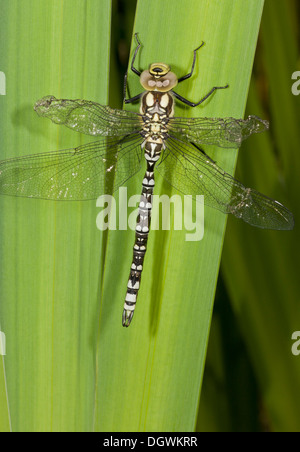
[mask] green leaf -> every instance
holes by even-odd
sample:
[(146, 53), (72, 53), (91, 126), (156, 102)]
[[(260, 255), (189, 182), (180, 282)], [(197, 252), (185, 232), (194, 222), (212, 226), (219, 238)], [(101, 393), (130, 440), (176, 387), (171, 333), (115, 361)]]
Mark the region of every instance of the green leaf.
[[(0, 254), (1, 263), (0, 290), (1, 295), (0, 316), (1, 326), (6, 335), (7, 354), (4, 358), (12, 431), (90, 431), (92, 427), (94, 396), (95, 323), (99, 300), (101, 265), (101, 236), (95, 225), (96, 214), (95, 203), (63, 203), (19, 198), (1, 197), (1, 231)], [(109, 58), (110, 2), (94, 0), (87, 2), (83, 0), (41, 2), (37, 0), (13, 1), (1, 1), (1, 43), (0, 70), (6, 74), (6, 96), (0, 96), (1, 120), (1, 158), (7, 158), (74, 147), (92, 139), (59, 127), (37, 116), (33, 109), (34, 103), (40, 98), (49, 94), (65, 98), (84, 98), (107, 104)]]
[[(268, 114), (270, 118), (270, 132), (261, 140), (255, 139), (245, 145), (238, 166), (238, 175), (246, 184), (284, 203), (295, 215), (295, 229), (290, 232), (260, 231), (241, 225), (233, 219), (229, 221), (224, 248), (222, 269), (237, 320), (247, 346), (263, 401), (265, 422), (268, 429), (278, 431), (299, 431), (299, 405), (298, 383), (300, 376), (299, 359), (292, 354), (292, 333), (299, 330), (298, 302), (299, 298), (299, 274), (298, 270), (299, 250), (299, 229), (296, 222), (299, 217), (299, 167), (300, 163), (299, 150), (299, 117), (300, 113), (299, 98), (291, 93), (293, 71), (299, 70), (297, 43), (298, 30), (295, 21), (297, 10), (295, 2), (268, 1), (264, 11), (261, 32), (261, 44), (259, 50), (256, 77), (253, 81), (249, 97), (248, 110), (264, 117)], [(258, 94), (263, 93), (265, 112), (259, 102)]]
[[(97, 356), (98, 375), (97, 380), (95, 430), (107, 431), (191, 431), (195, 426), (211, 316), (226, 218), (221, 213), (205, 208), (205, 234), (203, 240), (198, 242), (186, 242), (186, 230), (151, 231), (145, 260), (141, 287), (132, 324), (128, 329), (120, 328), (122, 311), (132, 256), (134, 231), (110, 231), (105, 265)], [(193, 58), (193, 50), (204, 40), (207, 44), (199, 51), (193, 77), (178, 87), (177, 92), (191, 100), (198, 100), (214, 86), (230, 84), (230, 89), (218, 92), (200, 107), (194, 110), (177, 106), (176, 115), (213, 116), (243, 116), (263, 2), (213, 1), (188, 1), (175, 1), (156, 2), (138, 1), (134, 31), (139, 33), (142, 47), (136, 61), (136, 68), (144, 69), (152, 62), (158, 61), (167, 62), (175, 73), (182, 75), (190, 71)], [(233, 171), (236, 154), (234, 150), (215, 150), (212, 155), (225, 170)], [(141, 91), (137, 76), (129, 72), (129, 82), (131, 97)], [(157, 178), (155, 192), (171, 195), (176, 193)], [(141, 176), (132, 181), (128, 194), (136, 194), (141, 192)], [(158, 220), (155, 216), (152, 220), (152, 227)], [(136, 46), (133, 40), (131, 57)], [(175, 217), (172, 212), (171, 223)]]
[(8, 402), (6, 378), (5, 367), (4, 359), (6, 344), (4, 331), (0, 331), (0, 408), (1, 406), (0, 415), (0, 432), (7, 432), (11, 431), (10, 419), (10, 415)]
[[(1, 198), (2, 215), (0, 222), (1, 235), (0, 256), (2, 267), (0, 278), (0, 322), (7, 339), (5, 370), (12, 431), (191, 431), (195, 427), (215, 289), (226, 219), (221, 213), (205, 208), (205, 231), (203, 241), (186, 242), (187, 230), (151, 230), (136, 313), (129, 329), (121, 328), (121, 318), (134, 241), (134, 231), (117, 230), (101, 235), (96, 228), (97, 209), (94, 203), (54, 203), (29, 199)], [(42, 2), (29, 0), (25, 3), (14, 0), (1, 3), (1, 42), (7, 43), (0, 56), (0, 68), (7, 78), (7, 95), (1, 97), (1, 155), (5, 158), (72, 147), (91, 140), (38, 118), (32, 110), (34, 101), (50, 93), (59, 98), (85, 98), (107, 104), (109, 72), (109, 51), (110, 1)], [(263, 2), (200, 0), (187, 0), (144, 1), (138, 1), (134, 31), (138, 32), (143, 45), (136, 63), (141, 70), (155, 60), (168, 62), (177, 74), (183, 75), (190, 70), (194, 50), (204, 40), (207, 44), (199, 51), (193, 77), (178, 87), (178, 93), (192, 100), (200, 99), (215, 85), (230, 83), (230, 89), (218, 92), (197, 109), (177, 108), (176, 115), (215, 116), (243, 116)], [(215, 149), (211, 154), (225, 170), (233, 172), (237, 151)], [(128, 184), (128, 196), (141, 193), (142, 173)], [(156, 192), (171, 195), (176, 193), (157, 178)], [(130, 72), (129, 81), (131, 93), (140, 92), (138, 78)], [(159, 219), (152, 217), (152, 229)]]

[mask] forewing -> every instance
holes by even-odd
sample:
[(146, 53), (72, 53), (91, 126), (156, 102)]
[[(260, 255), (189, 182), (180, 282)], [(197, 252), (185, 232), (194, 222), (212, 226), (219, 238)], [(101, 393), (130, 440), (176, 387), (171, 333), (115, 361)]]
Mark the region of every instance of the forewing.
[(38, 115), (51, 119), (54, 123), (64, 125), (74, 130), (88, 135), (115, 136), (129, 135), (138, 132), (141, 128), (141, 115), (135, 113), (122, 110), (112, 109), (108, 106), (104, 106), (94, 102), (79, 99), (75, 100), (61, 99), (57, 99), (53, 96), (47, 96), (36, 102), (34, 108)]
[(84, 200), (95, 199), (103, 193), (108, 183), (111, 187), (114, 182), (114, 189), (118, 188), (140, 169), (141, 139), (140, 135), (136, 135), (130, 139), (106, 138), (71, 149), (33, 155), (6, 160), (0, 162), (0, 194), (27, 197), (56, 200)]
[(256, 116), (249, 116), (246, 120), (231, 118), (188, 118), (178, 117), (170, 118), (168, 125), (169, 133), (170, 137), (192, 142), (201, 145), (205, 144), (221, 146), (226, 148), (239, 147), (244, 140), (254, 133), (258, 133), (266, 130), (270, 127), (268, 121), (263, 120)]
[(185, 194), (194, 196), (199, 195), (204, 195), (204, 203), (225, 213), (230, 213), (250, 224), (261, 228), (282, 230), (287, 229), (292, 229), (294, 225), (294, 221), (293, 216), (287, 208), (278, 202), (250, 188), (245, 188), (242, 184), (220, 168), (192, 145), (178, 140), (168, 139), (165, 154), (157, 167), (157, 171), (173, 186), (178, 190)]

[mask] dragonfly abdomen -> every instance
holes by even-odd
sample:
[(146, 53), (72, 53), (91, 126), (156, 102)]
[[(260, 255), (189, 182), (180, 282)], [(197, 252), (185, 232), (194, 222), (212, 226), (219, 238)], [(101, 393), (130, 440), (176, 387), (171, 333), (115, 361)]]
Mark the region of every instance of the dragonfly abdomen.
[(135, 241), (133, 249), (133, 256), (125, 300), (122, 321), (123, 326), (127, 327), (130, 325), (135, 309), (140, 284), (144, 258), (146, 253), (148, 237), (150, 229), (153, 193), (155, 184), (154, 175), (154, 168), (156, 163), (159, 159), (164, 145), (163, 141), (160, 137), (156, 137), (155, 142), (150, 136), (145, 139), (143, 144), (147, 166), (142, 183), (142, 191), (140, 200), (135, 233)]

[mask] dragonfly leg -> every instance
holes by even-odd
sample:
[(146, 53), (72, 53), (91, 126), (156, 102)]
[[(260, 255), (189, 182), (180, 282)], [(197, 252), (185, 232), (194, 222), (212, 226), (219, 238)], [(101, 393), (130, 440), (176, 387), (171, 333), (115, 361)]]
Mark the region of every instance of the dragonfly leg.
[(131, 98), (126, 99), (127, 80), (128, 73), (127, 70), (124, 77), (123, 95), (123, 101), (125, 104), (130, 103), (132, 103), (140, 99), (142, 93), (139, 94)]
[(131, 69), (136, 75), (140, 76), (141, 74), (141, 72), (134, 67), (134, 62), (138, 52), (141, 46), (141, 44), (138, 38), (138, 33), (135, 33), (135, 38), (138, 44), (135, 50), (131, 63)]
[[(131, 98), (126, 99), (127, 84), (128, 72), (127, 70), (124, 77), (123, 94), (123, 100), (125, 104), (134, 102), (140, 99), (141, 95), (141, 94), (138, 95)], [(131, 63), (131, 69), (136, 75), (140, 76), (141, 72), (137, 70), (134, 66), (134, 62), (138, 52), (141, 46), (141, 44), (138, 38), (138, 33), (135, 33), (135, 38), (137, 42), (138, 45), (135, 50)]]
[(194, 55), (191, 71), (187, 74), (184, 76), (183, 76), (178, 79), (178, 83), (179, 83), (191, 77), (193, 73), (196, 59), (196, 54), (199, 49), (205, 44), (203, 40), (201, 44), (201, 45), (193, 51)]
[(126, 97), (127, 93), (127, 82), (128, 72), (127, 70), (124, 77), (123, 92), (123, 101), (125, 102)]
[(195, 107), (199, 105), (205, 101), (208, 97), (212, 95), (215, 90), (220, 89), (225, 89), (229, 87), (228, 83), (226, 86), (216, 87), (216, 86), (211, 89), (208, 94), (203, 97), (199, 102), (195, 103), (188, 100), (173, 91), (172, 92), (175, 97), (182, 102), (191, 107)]
[(128, 99), (124, 98), (123, 100), (125, 104), (130, 103), (132, 103), (138, 100), (139, 100), (143, 93), (141, 93), (133, 97)]

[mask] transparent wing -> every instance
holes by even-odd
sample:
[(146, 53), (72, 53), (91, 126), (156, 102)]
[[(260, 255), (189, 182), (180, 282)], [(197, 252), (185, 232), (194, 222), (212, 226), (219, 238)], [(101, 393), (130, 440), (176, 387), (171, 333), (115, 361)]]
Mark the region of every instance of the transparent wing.
[(246, 120), (231, 118), (188, 118), (178, 117), (170, 118), (168, 125), (169, 133), (170, 137), (172, 137), (191, 142), (201, 145), (205, 144), (221, 146), (226, 148), (239, 147), (244, 140), (254, 133), (258, 133), (266, 130), (270, 127), (268, 121), (263, 120), (256, 116), (249, 116)]
[(33, 155), (6, 160), (0, 162), (0, 194), (8, 195), (56, 200), (84, 200), (95, 199), (105, 191), (105, 184), (114, 184), (116, 190), (140, 169), (141, 141), (141, 136), (138, 134), (127, 139), (113, 138), (106, 138), (71, 149)]
[(181, 192), (194, 197), (197, 195), (204, 195), (204, 203), (227, 214), (230, 213), (237, 217), (254, 226), (262, 228), (279, 230), (292, 229), (294, 225), (294, 221), (292, 213), (280, 203), (250, 188), (246, 188), (238, 181), (218, 167), (215, 163), (210, 160), (192, 145), (178, 140), (169, 139), (167, 143), (165, 154), (157, 167), (157, 171), (173, 186)]
[(83, 100), (79, 100), (57, 99), (53, 96), (46, 96), (36, 102), (34, 108), (38, 115), (51, 119), (54, 123), (64, 125), (74, 130), (88, 135), (117, 136), (128, 135), (137, 132), (141, 129), (141, 116), (136, 113), (120, 110), (112, 109), (108, 106), (104, 106), (94, 102)]

